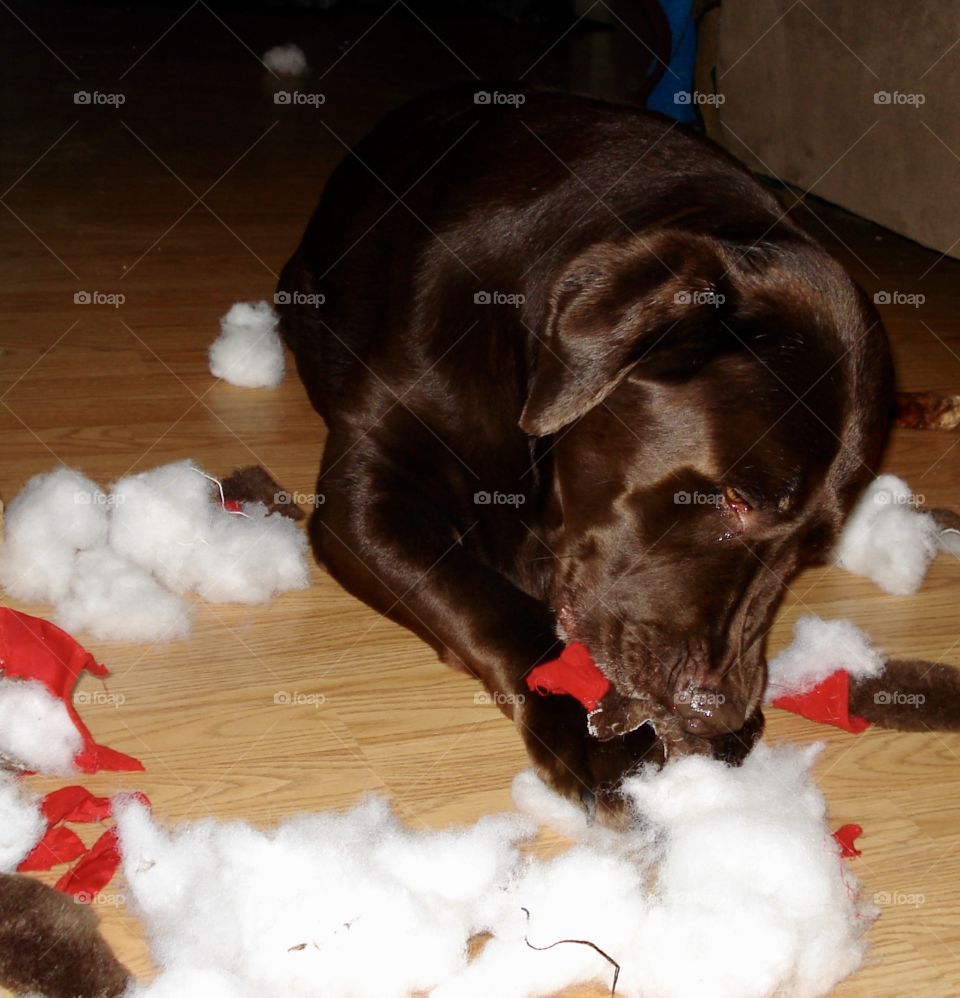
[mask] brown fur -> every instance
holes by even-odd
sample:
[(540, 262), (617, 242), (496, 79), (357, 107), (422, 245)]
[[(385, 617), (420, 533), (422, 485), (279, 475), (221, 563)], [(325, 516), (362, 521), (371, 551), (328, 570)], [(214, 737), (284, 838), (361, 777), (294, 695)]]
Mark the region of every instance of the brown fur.
[(292, 501), (291, 494), (282, 488), (261, 465), (243, 467), (234, 471), (221, 482), (225, 501), (246, 502), (260, 502), (272, 513), (279, 513), (296, 521), (304, 519), (305, 514), (296, 503)]
[(933, 730), (960, 731), (960, 669), (944, 664), (918, 660), (890, 660), (879, 677), (851, 679), (850, 687), (850, 712), (881, 726), (906, 731), (928, 731)]
[(117, 959), (98, 932), (98, 920), (90, 908), (30, 877), (19, 875), (0, 874), (0, 984), (17, 994), (35, 993), (50, 998), (111, 998), (123, 994), (130, 980), (129, 972)]
[(940, 531), (960, 532), (960, 514), (951, 509), (945, 508), (932, 508), (929, 512)]

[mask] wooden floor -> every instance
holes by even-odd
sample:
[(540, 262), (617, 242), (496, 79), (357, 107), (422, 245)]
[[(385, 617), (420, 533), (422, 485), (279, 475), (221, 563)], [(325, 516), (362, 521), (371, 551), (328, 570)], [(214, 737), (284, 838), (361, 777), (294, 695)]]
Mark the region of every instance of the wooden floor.
[[(463, 59), (480, 75), (497, 72), (512, 51), (511, 73), (537, 49), (480, 47), (468, 26), (454, 25), (444, 40), (399, 10), (364, 36), (374, 17), (228, 18), (227, 26), (205, 6), (154, 8), (129, 22), (123, 12), (84, 18), (21, 4), (20, 18), (1, 12), (5, 69), (0, 278), (7, 311), (0, 332), (0, 493), (9, 501), (29, 476), (63, 462), (106, 484), (124, 474), (189, 456), (219, 475), (247, 462), (263, 463), (288, 490), (312, 491), (324, 430), (293, 376), (275, 391), (246, 391), (212, 380), (204, 356), (220, 316), (234, 300), (270, 297), (278, 269), (295, 244), (326, 176), (344, 147), (407, 94), (464, 78)], [(166, 646), (88, 644), (114, 672), (106, 686), (121, 704), (91, 703), (82, 713), (99, 740), (142, 758), (145, 774), (94, 776), (85, 782), (96, 792), (143, 789), (164, 821), (212, 815), (267, 823), (299, 811), (348, 805), (366, 791), (386, 792), (404, 818), (423, 827), (468, 820), (510, 806), (508, 787), (525, 760), (519, 739), (495, 708), (475, 703), (473, 682), (440, 666), (424, 644), (354, 601), (314, 567), (311, 589), (257, 609), (199, 605), (191, 639)], [(852, 820), (864, 825), (863, 855), (854, 865), (867, 893), (890, 898), (873, 930), (869, 965), (835, 992), (844, 996), (960, 995), (960, 736), (835, 732), (771, 710), (767, 729), (772, 740), (828, 742), (817, 769), (835, 826)], [(867, 289), (925, 294), (924, 306), (884, 309), (904, 388), (960, 391), (960, 265), (818, 203), (828, 239)], [(898, 600), (836, 570), (816, 569), (795, 579), (769, 641), (772, 653), (789, 641), (794, 620), (805, 612), (852, 619), (893, 655), (960, 663), (960, 563), (942, 556), (918, 597)], [(902, 474), (931, 504), (960, 506), (960, 435), (896, 433), (882, 469)], [(275, 83), (253, 55), (290, 38), (303, 43), (317, 71), (301, 88), (327, 94), (324, 110), (274, 105)], [(105, 936), (137, 975), (150, 975), (149, 958), (136, 921), (124, 911), (120, 878), (100, 906)], [(572, 35), (529, 78), (577, 73), (609, 39)], [(73, 104), (77, 90), (125, 95), (123, 106)], [(323, 694), (320, 706), (275, 706), (277, 692)], [(73, 303), (77, 291), (125, 296), (121, 306)], [(595, 70), (587, 82), (603, 93), (607, 78)]]

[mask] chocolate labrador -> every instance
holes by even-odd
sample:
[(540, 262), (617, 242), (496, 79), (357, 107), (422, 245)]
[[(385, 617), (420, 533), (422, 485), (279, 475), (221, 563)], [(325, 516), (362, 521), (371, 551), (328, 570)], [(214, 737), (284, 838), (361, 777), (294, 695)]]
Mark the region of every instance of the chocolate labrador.
[[(733, 158), (714, 145), (662, 116), (572, 95), (456, 90), (415, 101), (392, 113), (342, 161), (331, 177), (299, 247), (283, 271), (277, 293), (282, 329), (310, 398), (328, 427), (310, 535), (316, 556), (348, 591), (421, 636), (448, 662), (474, 674), (518, 727), (538, 772), (562, 793), (616, 809), (616, 781), (641, 761), (661, 762), (667, 751), (697, 751), (738, 762), (761, 733), (765, 636), (790, 576), (829, 553), (848, 510), (877, 467), (893, 396), (888, 341), (874, 308), (842, 269)], [(587, 646), (620, 698), (643, 701), (652, 721), (621, 737), (601, 741), (588, 732), (585, 710), (571, 697), (532, 695), (525, 676), (574, 638)]]

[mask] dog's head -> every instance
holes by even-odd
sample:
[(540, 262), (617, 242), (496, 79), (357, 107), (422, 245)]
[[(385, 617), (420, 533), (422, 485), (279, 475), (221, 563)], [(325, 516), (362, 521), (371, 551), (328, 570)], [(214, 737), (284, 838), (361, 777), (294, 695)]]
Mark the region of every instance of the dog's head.
[(800, 567), (827, 555), (858, 492), (872, 476), (885, 436), (893, 385), (886, 337), (873, 309), (835, 262), (802, 235), (742, 248), (682, 230), (663, 229), (588, 249), (572, 262), (553, 287), (521, 427), (534, 436), (553, 435), (554, 491), (547, 538), (555, 555), (552, 600), (568, 638), (583, 641), (622, 694), (656, 697), (692, 737), (712, 737), (739, 730), (760, 705), (766, 678), (764, 638), (787, 584)]

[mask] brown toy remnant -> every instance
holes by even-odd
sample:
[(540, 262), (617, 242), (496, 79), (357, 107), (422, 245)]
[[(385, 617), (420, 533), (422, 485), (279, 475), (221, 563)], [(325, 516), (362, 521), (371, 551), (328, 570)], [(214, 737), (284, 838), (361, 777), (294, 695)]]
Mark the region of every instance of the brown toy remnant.
[(941, 663), (918, 660), (893, 660), (886, 663), (883, 672), (874, 677), (852, 677), (850, 685), (850, 712), (855, 714), (883, 727), (904, 731), (960, 731), (960, 669)]
[(51, 998), (75, 998), (82, 995), (91, 998), (111, 998), (122, 995), (130, 982), (130, 975), (99, 934), (97, 917), (90, 908), (30, 877), (20, 875), (0, 874), (0, 985), (17, 994), (39, 994)]
[(948, 508), (935, 508), (928, 511), (941, 532), (955, 533), (960, 534), (960, 514)]
[(256, 465), (241, 468), (234, 471), (221, 483), (225, 502), (260, 502), (272, 513), (276, 512), (296, 521), (304, 519), (305, 514), (293, 499), (292, 495), (281, 487), (262, 466)]
[(956, 395), (947, 396), (927, 392), (925, 393), (898, 393), (895, 398), (894, 417), (893, 426), (915, 429), (928, 429), (957, 430), (960, 426), (960, 396)]
[(588, 715), (588, 732), (599, 741), (609, 741), (627, 734), (648, 723), (653, 727), (663, 747), (665, 760), (688, 755), (715, 755), (715, 749), (709, 740), (693, 736), (683, 729), (680, 719), (671, 713), (653, 697), (637, 697), (625, 696), (612, 688)]
[(611, 688), (609, 692), (599, 701), (595, 709), (588, 714), (588, 730), (593, 737), (601, 741), (607, 741), (635, 730), (648, 721), (654, 724), (654, 706), (651, 698), (628, 697)]

